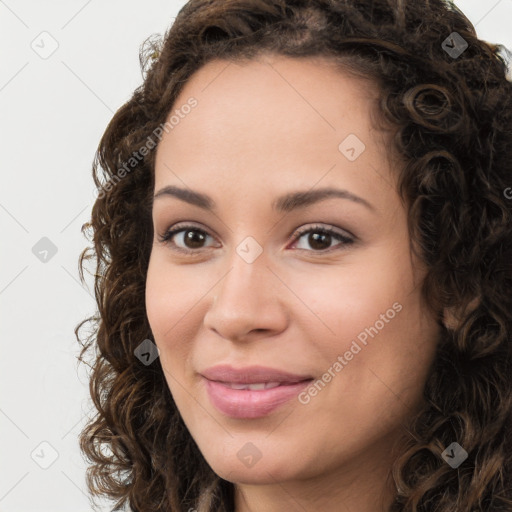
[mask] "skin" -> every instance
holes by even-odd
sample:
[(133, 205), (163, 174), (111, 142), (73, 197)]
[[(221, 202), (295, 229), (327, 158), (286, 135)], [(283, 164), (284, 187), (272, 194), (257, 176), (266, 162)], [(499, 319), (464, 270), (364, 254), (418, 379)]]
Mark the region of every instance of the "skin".
[[(389, 133), (376, 130), (371, 118), (378, 92), (373, 85), (337, 69), (331, 62), (320, 58), (293, 59), (280, 56), (265, 56), (242, 64), (218, 60), (208, 63), (191, 77), (174, 104), (173, 111), (194, 96), (199, 104), (163, 137), (156, 152), (155, 193), (169, 184), (209, 194), (219, 209), (212, 213), (168, 195), (153, 200), (154, 243), (147, 276), (146, 299), (147, 313), (169, 388), (190, 432), (209, 465), (219, 476), (235, 484), (236, 512), (310, 511), (385, 512), (396, 490), (388, 475), (393, 459), (392, 445), (399, 440), (402, 426), (421, 405), (423, 387), (435, 352), (440, 328), (420, 298), (420, 285), (426, 271), (411, 253), (406, 210), (395, 189), (397, 172), (388, 153)], [(236, 367), (259, 364), (321, 379), (364, 329), (374, 325), (396, 302), (403, 307), (361, 349), (306, 405), (295, 398), (261, 419), (233, 419), (222, 414), (210, 402), (199, 371), (224, 362)], [(312, 190), (325, 187), (344, 189), (366, 200), (372, 207), (347, 199), (332, 198), (283, 214), (272, 210), (270, 202), (286, 192)], [(190, 255), (180, 253), (157, 238), (178, 224), (192, 224), (204, 232), (191, 246), (180, 233), (172, 239), (177, 246), (192, 251)], [(328, 236), (316, 246), (308, 234), (292, 235), (300, 228), (313, 228), (319, 223), (355, 240), (350, 245)], [(350, 134), (356, 134), (366, 147), (352, 162), (337, 147)], [(264, 251), (250, 264), (235, 249), (250, 235)], [(248, 442), (257, 447), (262, 457), (249, 468), (236, 455)]]

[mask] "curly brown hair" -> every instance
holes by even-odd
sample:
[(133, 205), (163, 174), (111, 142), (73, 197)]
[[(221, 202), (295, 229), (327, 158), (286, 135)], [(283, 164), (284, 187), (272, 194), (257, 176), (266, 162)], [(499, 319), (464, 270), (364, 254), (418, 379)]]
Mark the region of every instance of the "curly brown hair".
[[(394, 149), (406, 162), (399, 174), (399, 193), (407, 206), (410, 236), (417, 243), (428, 270), (421, 292), (442, 326), (437, 353), (424, 389), (425, 406), (411, 419), (406, 440), (391, 472), (398, 490), (389, 512), (422, 511), (437, 512), (512, 511), (512, 196), (506, 192), (512, 185), (512, 83), (507, 80), (507, 64), (501, 53), (504, 48), (478, 39), (473, 25), (452, 2), (438, 0), (193, 0), (185, 5), (163, 38), (149, 38), (141, 47), (140, 58), (145, 80), (114, 116), (101, 139), (93, 166), (93, 178), (99, 193), (89, 221), (81, 227), (87, 238), (92, 227), (94, 245), (81, 252), (79, 265), (82, 282), (85, 261), (95, 257), (95, 291), (98, 313), (78, 324), (74, 333), (82, 346), (79, 362), (90, 348), (97, 348), (91, 368), (90, 391), (97, 414), (81, 431), (79, 446), (88, 459), (87, 484), (92, 495), (116, 500), (115, 511), (128, 504), (132, 511), (228, 511), (234, 509), (233, 485), (217, 476), (206, 462), (182, 420), (167, 386), (159, 359), (150, 365), (144, 365), (133, 353), (143, 340), (153, 338), (145, 310), (145, 283), (153, 239), (152, 210), (155, 150), (139, 151), (151, 141), (153, 147), (179, 93), (192, 74), (211, 59), (250, 59), (265, 53), (293, 57), (324, 56), (338, 62), (353, 73), (372, 80), (380, 87), (380, 115), (395, 128)], [(455, 439), (468, 453), (468, 459), (456, 471), (443, 461), (440, 454)], [(468, 47), (458, 56), (446, 50), (454, 46), (453, 37), (462, 37)], [(78, 332), (87, 321), (94, 326), (83, 344)], [(448, 308), (454, 312), (450, 321), (443, 321), (442, 312)]]

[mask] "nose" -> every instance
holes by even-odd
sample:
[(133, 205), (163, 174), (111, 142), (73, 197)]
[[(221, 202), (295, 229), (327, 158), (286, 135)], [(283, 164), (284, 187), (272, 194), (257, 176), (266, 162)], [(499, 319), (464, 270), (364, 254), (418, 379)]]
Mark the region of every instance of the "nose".
[(276, 334), (286, 328), (287, 317), (283, 299), (286, 290), (283, 284), (269, 267), (263, 255), (253, 262), (249, 264), (237, 255), (234, 256), (230, 270), (211, 292), (213, 298), (204, 318), (204, 325), (224, 338), (234, 341), (246, 340), (250, 337), (260, 337), (263, 332), (268, 336)]

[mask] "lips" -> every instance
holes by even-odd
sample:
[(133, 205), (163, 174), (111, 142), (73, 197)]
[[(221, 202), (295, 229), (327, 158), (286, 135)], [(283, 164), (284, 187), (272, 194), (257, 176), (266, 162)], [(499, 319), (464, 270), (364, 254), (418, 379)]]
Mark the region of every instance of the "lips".
[(254, 366), (236, 369), (228, 365), (221, 365), (204, 370), (201, 374), (205, 381), (207, 394), (213, 406), (221, 413), (232, 418), (243, 419), (255, 419), (268, 415), (275, 410), (298, 395), (309, 383), (313, 378), (307, 375), (300, 375), (261, 366)]
[(280, 382), (265, 382), (257, 383), (245, 384), (226, 382), (221, 383), (227, 386), (231, 389), (242, 390), (246, 390), (257, 391), (265, 389), (272, 389), (279, 386), (284, 384)]
[(200, 373), (209, 380), (229, 384), (238, 384), (242, 385), (257, 384), (273, 384), (278, 383), (279, 385), (296, 383), (312, 379), (312, 375), (303, 375), (293, 374), (285, 371), (262, 366), (249, 366), (238, 369), (236, 369), (229, 365), (219, 365), (206, 369)]

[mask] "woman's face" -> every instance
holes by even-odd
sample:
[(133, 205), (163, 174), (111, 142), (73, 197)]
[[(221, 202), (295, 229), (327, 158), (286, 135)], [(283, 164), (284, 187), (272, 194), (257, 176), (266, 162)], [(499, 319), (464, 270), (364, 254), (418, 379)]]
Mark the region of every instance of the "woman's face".
[[(371, 84), (347, 76), (322, 59), (265, 58), (241, 65), (220, 60), (208, 63), (191, 78), (174, 104), (171, 120), (157, 149), (153, 219), (155, 235), (147, 277), (146, 298), (147, 313), (169, 388), (187, 427), (210, 466), (221, 477), (232, 482), (265, 483), (298, 480), (346, 471), (353, 464), (372, 466), (389, 459), (389, 450), (401, 426), (420, 404), (424, 383), (437, 346), (438, 326), (419, 298), (424, 270), (411, 254), (406, 212), (395, 190), (397, 171), (386, 158), (390, 140), (374, 128), (370, 118), (377, 93)], [(213, 380), (226, 382), (279, 383), (275, 389), (237, 389)], [(211, 381), (202, 376), (218, 365), (229, 365), (236, 373), (209, 374)], [(250, 366), (267, 367), (296, 377), (252, 372)], [(169, 229), (180, 229), (164, 243), (159, 240)]]

